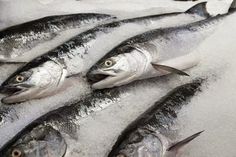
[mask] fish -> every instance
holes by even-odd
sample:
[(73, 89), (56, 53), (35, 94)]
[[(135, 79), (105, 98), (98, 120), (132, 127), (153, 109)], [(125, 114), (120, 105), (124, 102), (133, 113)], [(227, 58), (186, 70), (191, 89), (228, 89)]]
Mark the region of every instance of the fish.
[[(99, 24), (117, 19), (115, 16), (106, 14), (90, 13), (81, 13), (79, 14), (75, 14), (59, 15), (49, 16), (31, 21), (13, 26), (12, 26), (0, 31), (0, 63), (20, 63), (24, 63), (29, 61), (34, 57), (39, 56), (41, 52), (46, 52), (64, 42), (70, 38), (74, 36), (75, 32), (79, 33)], [(73, 29), (77, 30), (72, 34), (66, 35), (62, 35), (62, 33), (69, 30), (73, 30)]]
[(201, 59), (195, 51), (201, 43), (211, 35), (228, 16), (235, 13), (235, 10), (226, 14), (213, 17), (204, 20), (181, 26), (175, 27), (163, 28), (151, 30), (128, 39), (117, 45), (94, 65), (87, 74), (87, 77), (90, 81), (94, 89), (110, 88), (127, 84), (134, 81), (144, 79), (161, 76), (169, 74), (175, 74), (185, 76), (190, 76), (184, 70), (197, 66)]
[(118, 138), (108, 156), (109, 157), (148, 157), (146, 156), (155, 157), (176, 157), (180, 149), (187, 144), (200, 135), (203, 131), (198, 132), (188, 137), (183, 140), (179, 140), (174, 142), (170, 138), (176, 130), (171, 133), (171, 128), (174, 124), (174, 120), (178, 117), (178, 114), (182, 107), (188, 104), (192, 97), (196, 95), (200, 90), (201, 86), (205, 80), (201, 79), (197, 79), (189, 83), (177, 87), (162, 98), (158, 101), (135, 120), (124, 130)]
[(1, 157), (22, 157), (20, 156), (29, 157), (46, 157), (50, 156), (54, 157), (63, 157), (66, 153), (68, 145), (67, 146), (68, 140), (72, 140), (76, 143), (79, 139), (78, 138), (80, 121), (84, 118), (92, 114), (92, 113), (100, 111), (106, 108), (110, 105), (114, 103), (119, 101), (129, 90), (127, 89), (115, 88), (113, 89), (96, 91), (86, 96), (82, 99), (71, 102), (62, 107), (50, 112), (34, 121), (27, 126), (23, 130), (18, 132), (16, 136), (11, 140), (1, 149), (0, 154)]
[[(26, 126), (21, 130), (9, 141), (2, 147), (1, 146), (0, 155), (2, 157), (16, 157), (20, 156), (29, 157), (42, 157), (55, 156), (59, 157), (68, 156), (71, 151), (67, 149), (73, 147), (69, 145), (72, 145), (78, 143), (80, 139), (78, 138), (80, 133), (80, 125), (84, 119), (92, 114), (99, 112), (103, 110), (116, 103), (120, 102), (123, 98), (127, 97), (128, 92), (135, 91), (137, 86), (135, 84), (128, 87), (120, 87), (95, 91), (82, 99), (65, 105), (65, 106), (50, 112), (39, 118), (34, 121)], [(167, 100), (162, 103), (166, 110), (166, 105), (173, 101), (173, 109), (177, 109), (182, 105), (174, 104), (175, 103), (179, 103), (185, 101), (188, 97), (193, 96), (200, 84), (200, 78), (199, 81), (196, 81), (190, 85), (186, 85), (180, 89), (175, 90), (174, 96), (170, 95)], [(151, 81), (146, 81), (140, 82), (140, 85), (146, 84), (146, 83)], [(20, 154), (18, 156), (13, 154)]]
[(208, 18), (210, 16), (206, 9), (206, 2), (194, 6), (185, 12), (181, 12), (147, 16), (128, 19), (123, 20), (101, 25), (80, 34), (54, 49), (43, 55), (38, 57), (21, 67), (4, 81), (1, 86), (1, 93), (9, 95), (2, 99), (2, 102), (6, 104), (17, 103), (33, 99), (37, 99), (49, 96), (54, 94), (63, 87), (64, 81), (68, 78), (72, 77), (85, 76), (87, 72), (92, 66), (95, 63), (118, 43), (128, 38), (143, 32), (150, 28), (157, 28), (169, 26), (175, 26), (202, 20)]

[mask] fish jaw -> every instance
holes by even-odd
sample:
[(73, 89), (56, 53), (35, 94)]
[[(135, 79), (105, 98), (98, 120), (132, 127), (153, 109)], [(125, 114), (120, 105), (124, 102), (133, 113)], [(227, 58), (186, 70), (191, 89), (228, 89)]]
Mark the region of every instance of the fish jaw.
[[(10, 95), (3, 98), (2, 98), (1, 102), (5, 104), (12, 104), (17, 103), (24, 102), (30, 99), (35, 99), (43, 97), (42, 94), (42, 90), (39, 89), (41, 88), (34, 87), (31, 87), (27, 88), (20, 88), (22, 89)], [(46, 94), (45, 92), (44, 96)]]
[(105, 79), (102, 80), (93, 84), (92, 87), (92, 88), (96, 89), (111, 88), (114, 86), (118, 86), (118, 82), (123, 78), (126, 78), (127, 75), (128, 77), (127, 73), (123, 73), (122, 75), (119, 75), (119, 77), (110, 76), (106, 76)]
[(30, 88), (25, 88), (18, 86), (14, 87), (10, 87), (9, 86), (5, 87), (2, 91), (2, 92), (4, 91), (12, 94), (9, 94), (11, 95), (4, 97), (1, 101), (3, 102), (1, 103), (10, 104), (16, 102), (22, 102), (27, 100), (28, 94), (26, 94), (30, 92), (29, 89)]

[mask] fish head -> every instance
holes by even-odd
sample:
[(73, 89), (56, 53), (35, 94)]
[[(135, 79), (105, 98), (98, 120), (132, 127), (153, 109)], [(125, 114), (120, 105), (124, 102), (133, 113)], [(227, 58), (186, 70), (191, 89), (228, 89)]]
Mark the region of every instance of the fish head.
[(15, 103), (22, 102), (32, 99), (40, 98), (54, 93), (57, 88), (59, 88), (61, 83), (64, 80), (66, 71), (59, 66), (59, 65), (54, 62), (46, 62), (44, 64), (30, 68), (24, 68), (20, 69), (10, 76), (6, 81), (2, 83), (1, 87), (1, 93), (5, 94), (9, 94), (9, 95), (2, 99), (2, 102), (7, 104), (11, 103)]
[(124, 56), (123, 55), (119, 55), (117, 56), (111, 57), (102, 61), (98, 64), (92, 67), (89, 72), (88, 71), (87, 78), (93, 83), (92, 87), (96, 89), (109, 88), (113, 86), (125, 78), (127, 78), (131, 76), (130, 70), (131, 71), (129, 60)]
[(122, 85), (127, 84), (139, 78), (147, 67), (147, 63), (148, 63), (145, 55), (136, 49), (132, 48), (127, 52), (120, 54), (107, 58), (102, 59), (96, 64), (91, 68), (87, 74), (87, 78), (93, 83), (92, 87), (96, 89), (109, 88)]
[(55, 157), (62, 157), (66, 154), (67, 145), (64, 139), (61, 134), (57, 130), (53, 129), (53, 127), (45, 125), (40, 125), (29, 132), (25, 134), (13, 143), (10, 145), (8, 145), (5, 149), (1, 150), (1, 153), (3, 157), (50, 157), (48, 156)]
[(138, 131), (136, 132), (130, 136), (118, 147), (118, 151), (117, 151), (112, 155), (110, 156), (115, 157), (150, 157), (166, 157), (163, 144), (160, 138), (154, 134), (145, 132), (146, 131)]

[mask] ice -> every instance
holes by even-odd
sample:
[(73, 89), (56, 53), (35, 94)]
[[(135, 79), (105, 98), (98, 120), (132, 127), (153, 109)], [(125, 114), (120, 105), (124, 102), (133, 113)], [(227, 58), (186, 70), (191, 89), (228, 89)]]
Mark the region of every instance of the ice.
[[(202, 76), (209, 76), (208, 86), (191, 101), (190, 105), (182, 110), (179, 117), (178, 122), (180, 126), (179, 135), (177, 138), (181, 139), (185, 137), (201, 130), (205, 130), (204, 134), (190, 144), (184, 150), (184, 157), (197, 157), (201, 156), (208, 157), (233, 157), (236, 153), (234, 147), (236, 143), (235, 136), (236, 118), (234, 113), (235, 91), (235, 78), (236, 74), (235, 67), (236, 50), (235, 42), (236, 34), (235, 30), (236, 24), (236, 16), (227, 19), (219, 28), (216, 33), (206, 40), (196, 52), (200, 54), (201, 62), (198, 66), (188, 71), (191, 76), (190, 78), (175, 76), (164, 77), (144, 84), (138, 83), (133, 90), (127, 93), (117, 104), (113, 104), (105, 110), (94, 114), (84, 119), (81, 123), (79, 133), (79, 141), (76, 142), (72, 140), (68, 143), (69, 146), (67, 156), (71, 157), (84, 156), (82, 157), (104, 156), (108, 153), (116, 139), (123, 129), (141, 113), (149, 107), (155, 101), (164, 95), (170, 90), (177, 86), (188, 82), (192, 79)], [(80, 0), (82, 1), (69, 0), (65, 1), (61, 0), (0, 0), (0, 27), (4, 27), (48, 15), (72, 12), (110, 12), (124, 17), (128, 12), (130, 14), (126, 16), (143, 15), (142, 9), (147, 14), (153, 13), (157, 11), (162, 12), (166, 12), (170, 10), (185, 10), (197, 2), (175, 2), (164, 0), (151, 0), (147, 2), (143, 0), (105, 0)], [(64, 92), (58, 93), (58, 95), (40, 100), (34, 100), (23, 104), (11, 106), (11, 117), (6, 117), (7, 122), (0, 124), (0, 136), (1, 134), (0, 147), (6, 142), (27, 124), (48, 111), (63, 105), (67, 102), (79, 97), (83, 94), (90, 92), (88, 85), (80, 79), (71, 81), (72, 86)], [(227, 0), (223, 1), (211, 0), (208, 6), (209, 10), (214, 14), (226, 12), (227, 8), (232, 0)], [(0, 66), (1, 82), (12, 72), (18, 67), (16, 66)]]

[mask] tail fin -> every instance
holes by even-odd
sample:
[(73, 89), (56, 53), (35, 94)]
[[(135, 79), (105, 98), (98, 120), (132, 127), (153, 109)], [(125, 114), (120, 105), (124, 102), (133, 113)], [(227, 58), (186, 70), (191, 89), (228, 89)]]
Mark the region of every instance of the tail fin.
[(186, 11), (184, 12), (187, 13), (192, 14), (196, 14), (203, 17), (209, 18), (210, 16), (210, 15), (207, 10), (206, 6), (207, 2), (201, 2), (203, 3), (199, 3), (195, 5)]

